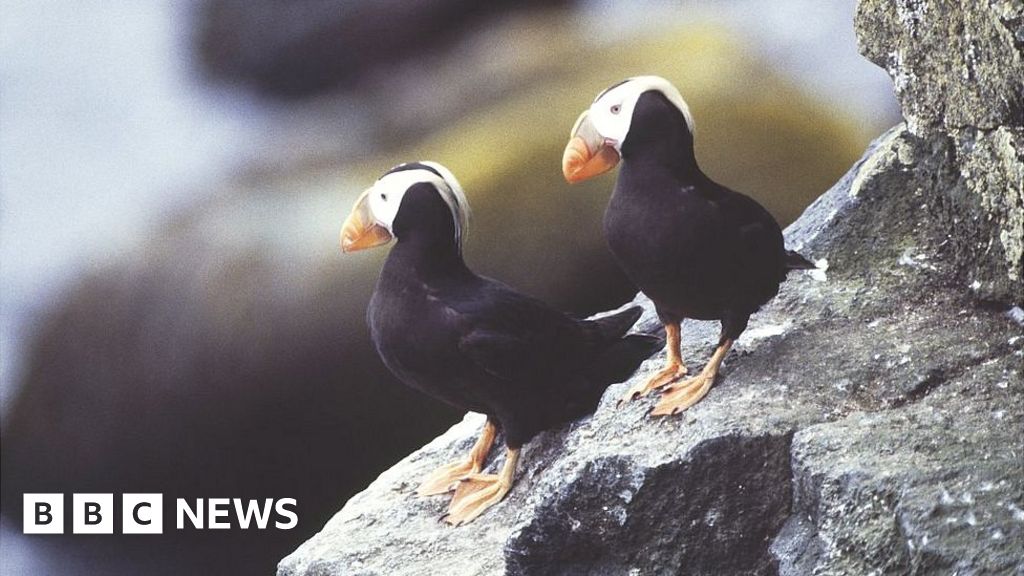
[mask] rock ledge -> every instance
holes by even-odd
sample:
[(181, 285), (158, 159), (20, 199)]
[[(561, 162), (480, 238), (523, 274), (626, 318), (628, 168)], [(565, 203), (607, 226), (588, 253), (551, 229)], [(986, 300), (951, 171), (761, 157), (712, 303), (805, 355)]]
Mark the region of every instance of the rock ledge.
[[(855, 167), (787, 230), (787, 243), (813, 258), (829, 261), (827, 273), (793, 275), (777, 298), (758, 315), (726, 361), (722, 377), (706, 399), (679, 418), (649, 419), (650, 398), (616, 409), (614, 403), (629, 383), (610, 387), (596, 414), (565, 429), (542, 434), (525, 448), (517, 483), (506, 500), (470, 525), (453, 529), (439, 521), (448, 498), (418, 498), (413, 490), (424, 473), (467, 452), (484, 419), (475, 413), (389, 470), (353, 499), (317, 534), (279, 564), (279, 576), (342, 574), (577, 574), (904, 573), (937, 570), (1006, 573), (1024, 569), (1024, 484), (1020, 430), (1024, 429), (1021, 326), (1001, 308), (976, 303), (959, 283), (955, 261), (940, 249), (938, 222), (921, 208), (930, 191), (913, 185), (930, 165), (916, 162), (922, 142), (900, 125), (878, 139)], [(697, 365), (708, 357), (718, 330), (714, 323), (687, 322), (683, 329), (685, 358)], [(657, 324), (648, 300), (636, 298), (647, 310), (637, 329), (650, 331)], [(663, 361), (659, 355), (645, 364), (634, 378), (644, 378)]]

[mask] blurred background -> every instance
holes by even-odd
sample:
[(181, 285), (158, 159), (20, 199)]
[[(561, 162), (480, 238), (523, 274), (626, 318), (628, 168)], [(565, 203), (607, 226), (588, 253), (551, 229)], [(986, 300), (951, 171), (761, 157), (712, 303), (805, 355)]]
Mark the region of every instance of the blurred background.
[[(155, 0), (147, 2), (0, 0), (0, 436), (2, 460), (0, 571), (4, 574), (265, 574), (379, 473), (461, 416), (402, 387), (386, 372), (371, 348), (363, 315), (385, 250), (341, 256), (337, 230), (357, 194), (387, 168), (402, 161), (433, 159), (448, 165), (462, 181), (474, 210), (466, 258), (472, 267), (577, 314), (618, 306), (635, 292), (610, 262), (600, 231), (600, 217), (614, 181), (612, 174), (569, 189), (560, 178), (560, 157), (572, 122), (602, 88), (629, 75), (660, 74), (677, 84), (697, 118), (697, 156), (710, 176), (758, 198), (785, 225), (850, 166), (871, 138), (900, 119), (887, 76), (857, 55), (852, 26), (854, 0), (505, 1), (439, 0)], [(162, 492), (170, 505), (176, 497), (298, 498), (300, 523), (294, 531), (165, 531), (164, 536), (22, 536), (20, 513), (23, 492)]]

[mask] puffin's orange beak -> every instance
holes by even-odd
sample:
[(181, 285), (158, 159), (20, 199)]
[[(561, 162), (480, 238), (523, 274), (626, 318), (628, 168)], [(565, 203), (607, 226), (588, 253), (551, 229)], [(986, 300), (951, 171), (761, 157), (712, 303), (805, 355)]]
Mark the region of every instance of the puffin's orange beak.
[(368, 197), (369, 190), (366, 190), (357, 200), (351, 212), (343, 224), (340, 235), (341, 247), (343, 252), (348, 253), (378, 246), (385, 244), (391, 240), (392, 236), (386, 228), (375, 222), (369, 210)]
[(570, 183), (576, 183), (593, 177), (608, 171), (617, 165), (620, 159), (618, 152), (599, 134), (588, 118), (588, 112), (584, 112), (577, 120), (570, 135), (570, 140), (563, 154), (562, 167), (564, 177)]

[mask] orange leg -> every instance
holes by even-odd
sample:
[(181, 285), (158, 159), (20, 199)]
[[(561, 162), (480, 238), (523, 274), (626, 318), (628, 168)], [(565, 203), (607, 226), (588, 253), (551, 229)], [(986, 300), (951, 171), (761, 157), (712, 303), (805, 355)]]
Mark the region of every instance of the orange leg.
[(636, 384), (629, 389), (619, 403), (628, 402), (647, 395), (651, 391), (666, 385), (686, 375), (688, 371), (681, 358), (681, 348), (680, 325), (676, 324), (665, 324), (667, 340), (667, 359), (665, 367), (650, 378), (645, 382)]
[(497, 435), (497, 427), (488, 419), (479, 438), (473, 447), (468, 458), (463, 461), (453, 463), (442, 467), (436, 470), (427, 477), (417, 489), (417, 495), (424, 496), (442, 494), (450, 491), (455, 483), (468, 476), (479, 473), (483, 468), (484, 463)]
[(472, 474), (462, 479), (449, 506), (445, 521), (450, 524), (456, 526), (470, 522), (476, 518), (490, 507), (500, 502), (511, 488), (519, 456), (519, 449), (509, 449), (504, 464), (499, 474)]
[(701, 373), (694, 377), (674, 384), (665, 389), (660, 400), (651, 412), (652, 415), (673, 415), (683, 411), (697, 403), (707, 394), (715, 380), (722, 361), (733, 344), (733, 340), (725, 340), (717, 349)]

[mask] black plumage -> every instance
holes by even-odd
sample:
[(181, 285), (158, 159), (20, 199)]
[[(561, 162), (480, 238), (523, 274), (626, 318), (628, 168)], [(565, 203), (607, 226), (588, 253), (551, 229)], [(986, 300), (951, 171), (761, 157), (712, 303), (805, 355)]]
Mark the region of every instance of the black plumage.
[[(781, 229), (769, 212), (754, 200), (713, 181), (699, 167), (695, 158), (692, 120), (685, 102), (668, 82), (656, 77), (642, 77), (622, 82), (606, 90), (577, 122), (563, 162), (566, 178), (575, 183), (622, 163), (604, 218), (605, 235), (613, 255), (628, 277), (652, 300), (668, 334), (669, 353), (666, 367), (646, 382), (631, 388), (624, 401), (671, 383), (653, 413), (668, 414), (683, 410), (700, 400), (710, 388), (722, 359), (747, 326), (750, 316), (776, 295), (789, 270), (815, 267), (799, 254), (786, 250)], [(721, 334), (714, 356), (698, 376), (672, 385), (688, 372), (679, 352), (679, 325), (683, 319), (721, 320)], [(623, 109), (632, 111), (628, 119), (619, 116)]]
[[(372, 339), (384, 363), (403, 383), (459, 408), (487, 414), (489, 424), (481, 443), (499, 429), (504, 432), (507, 449), (515, 451), (540, 431), (552, 428), (593, 412), (606, 386), (627, 379), (641, 362), (663, 346), (659, 338), (627, 333), (641, 313), (637, 306), (598, 320), (577, 320), (498, 282), (475, 274), (465, 265), (456, 232), (457, 219), (432, 182), (419, 182), (407, 188), (390, 229), (397, 241), (385, 262), (367, 312)], [(443, 492), (459, 477), (485, 478), (478, 473), (488, 447), (478, 444), (470, 461), (440, 470), (421, 487), (422, 494)], [(473, 498), (461, 488), (474, 483), (464, 481), (452, 502), (449, 519), (458, 522), (470, 520), (494, 501), (463, 510), (459, 507)]]
[(650, 336), (624, 335), (641, 314), (637, 306), (599, 320), (577, 320), (499, 282), (473, 273), (465, 264), (456, 244), (451, 213), (430, 183), (415, 184), (406, 194), (393, 226), (397, 242), (386, 260), (368, 309), (368, 321), (375, 346), (387, 367), (408, 385), (459, 408), (486, 414), (501, 425), (508, 445), (516, 449), (538, 433), (592, 412), (608, 385), (627, 379), (643, 360), (657, 350), (660, 340)]
[(686, 318), (722, 321), (721, 341), (739, 338), (752, 314), (777, 294), (779, 286), (790, 269), (814, 267), (800, 256), (785, 249), (781, 229), (769, 212), (754, 200), (713, 181), (696, 165), (692, 135), (683, 115), (661, 92), (649, 91), (640, 96), (634, 111), (629, 132), (621, 146), (621, 166), (614, 190), (605, 214), (604, 227), (607, 241), (618, 263), (637, 286), (652, 299), (662, 321), (677, 323)]

